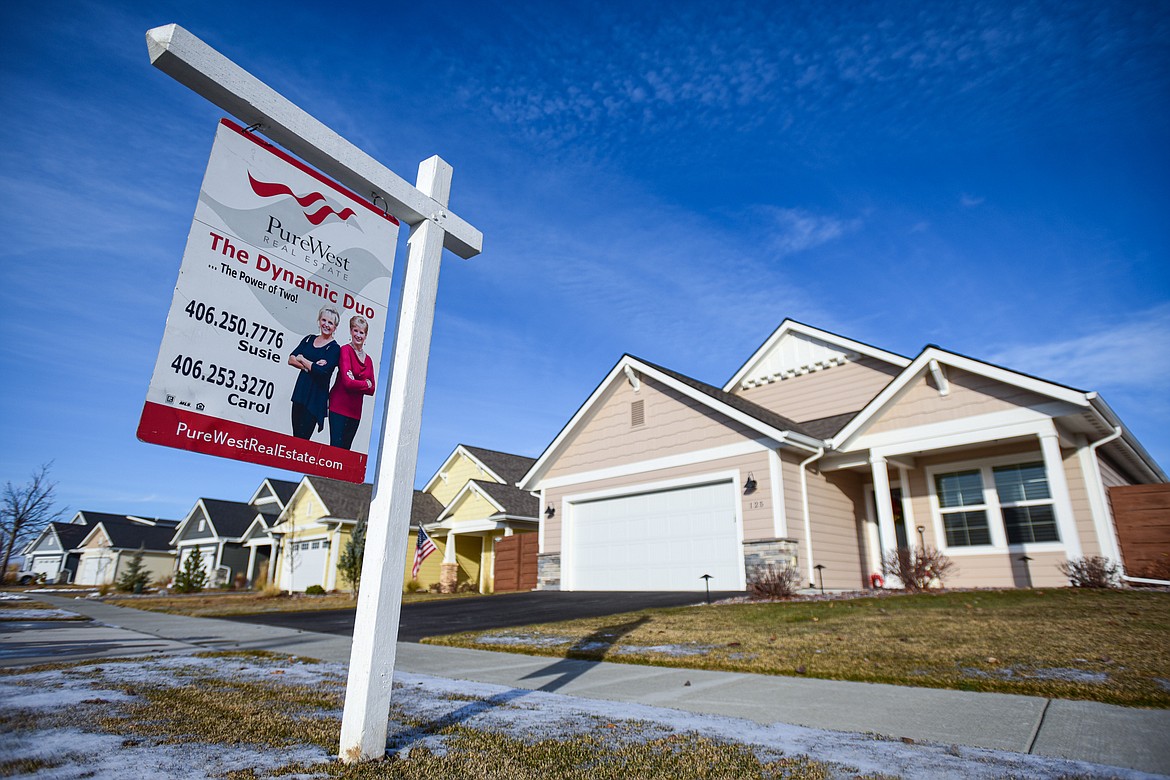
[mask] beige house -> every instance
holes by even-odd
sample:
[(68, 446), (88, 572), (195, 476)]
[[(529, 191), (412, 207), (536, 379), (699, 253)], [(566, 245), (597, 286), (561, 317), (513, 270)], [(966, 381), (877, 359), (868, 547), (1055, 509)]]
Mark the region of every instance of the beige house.
[(702, 590), (708, 573), (712, 590), (742, 590), (753, 565), (769, 563), (796, 565), (805, 581), (831, 588), (862, 588), (883, 571), (882, 555), (906, 546), (935, 546), (957, 564), (947, 585), (1000, 587), (1066, 584), (1057, 564), (1091, 554), (1121, 560), (1106, 487), (1167, 481), (1166, 475), (1099, 396), (930, 346), (912, 359), (787, 319), (721, 388), (628, 355), (621, 359), (518, 484), (540, 495), (540, 588), (569, 590)]
[(74, 582), (80, 585), (115, 585), (125, 572), (131, 560), (141, 551), (143, 555), (142, 562), (152, 582), (170, 579), (175, 567), (175, 552), (169, 545), (176, 528), (176, 521), (89, 513), (88, 532), (73, 551), (79, 553), (78, 567)]

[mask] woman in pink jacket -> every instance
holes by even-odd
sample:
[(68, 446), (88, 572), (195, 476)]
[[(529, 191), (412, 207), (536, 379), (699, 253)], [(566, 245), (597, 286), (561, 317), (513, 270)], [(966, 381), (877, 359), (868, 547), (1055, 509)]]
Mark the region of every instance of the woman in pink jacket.
[(351, 343), (341, 347), (336, 380), (329, 394), (329, 410), (330, 442), (332, 446), (350, 449), (360, 421), (364, 397), (375, 393), (375, 375), (372, 359), (364, 353), (364, 345), (368, 332), (368, 323), (362, 316), (355, 316), (350, 319)]

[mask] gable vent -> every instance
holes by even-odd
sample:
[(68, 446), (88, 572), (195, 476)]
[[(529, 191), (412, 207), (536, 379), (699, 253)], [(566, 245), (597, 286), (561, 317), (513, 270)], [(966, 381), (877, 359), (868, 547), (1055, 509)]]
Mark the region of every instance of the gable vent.
[(631, 402), (631, 426), (635, 427), (643, 425), (645, 421), (644, 404), (644, 400), (638, 400)]

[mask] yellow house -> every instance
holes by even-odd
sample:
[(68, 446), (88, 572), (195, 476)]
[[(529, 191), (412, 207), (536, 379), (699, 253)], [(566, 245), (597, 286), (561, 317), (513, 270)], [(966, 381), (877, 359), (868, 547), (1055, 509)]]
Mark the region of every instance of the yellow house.
[(270, 578), (280, 590), (303, 591), (316, 584), (327, 590), (350, 589), (350, 584), (338, 575), (337, 562), (358, 521), (367, 520), (372, 488), (370, 484), (356, 484), (319, 477), (306, 476), (302, 479), (269, 533), (275, 541), (276, 561), (270, 568)]
[[(533, 494), (515, 487), (516, 482), (535, 464), (535, 459), (459, 444), (424, 487), (423, 492), (433, 497), (444, 508), (435, 518), (424, 526), (443, 554), (438, 567), (438, 581), (442, 590), (448, 592), (467, 586), (485, 594), (494, 591), (495, 544), (501, 539), (515, 533), (537, 532), (539, 502)], [(414, 544), (408, 551), (408, 559), (413, 560)], [(433, 564), (425, 573), (429, 575), (435, 571)], [(420, 571), (420, 584), (424, 584), (424, 572)]]
[[(467, 587), (487, 594), (494, 589), (494, 562), (496, 541), (513, 534), (537, 531), (537, 498), (513, 485), (534, 464), (534, 459), (459, 444), (422, 490), (414, 490), (403, 571), (404, 588), (415, 580), (422, 589), (452, 591)], [(267, 533), (271, 537), (276, 561), (269, 567), (269, 580), (282, 590), (301, 591), (316, 584), (327, 590), (352, 590), (352, 586), (338, 571), (338, 562), (358, 523), (367, 520), (373, 485), (304, 476)], [(422, 562), (416, 579), (413, 574), (419, 527), (425, 528), (438, 549)]]

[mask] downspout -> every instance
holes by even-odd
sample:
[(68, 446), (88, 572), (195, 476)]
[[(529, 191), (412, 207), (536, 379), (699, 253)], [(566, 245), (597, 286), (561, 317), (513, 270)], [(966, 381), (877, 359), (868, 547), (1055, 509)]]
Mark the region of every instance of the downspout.
[(825, 455), (825, 447), (819, 447), (814, 454), (799, 464), (802, 500), (802, 508), (808, 564), (809, 582), (811, 588), (816, 581), (813, 560), (813, 554), (811, 534), (811, 523), (809, 506), (806, 467)]
[[(1115, 426), (1113, 433), (1093, 443), (1088, 447), (1094, 472), (1102, 509), (1107, 510), (1109, 506), (1108, 495), (1100, 475), (1100, 466), (1097, 456), (1097, 451), (1100, 447), (1121, 437), (1124, 429), (1120, 426)], [(1170, 586), (1170, 581), (1132, 577), (1125, 574), (1124, 562), (1121, 557), (1119, 542), (1117, 547), (1118, 557), (1118, 564), (1121, 570), (1121, 579), (1126, 582), (1134, 582), (1143, 584), (1163, 586)], [(1116, 543), (1116, 526), (1114, 520), (1111, 529)]]

